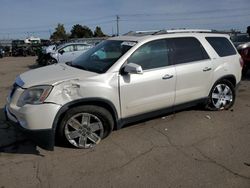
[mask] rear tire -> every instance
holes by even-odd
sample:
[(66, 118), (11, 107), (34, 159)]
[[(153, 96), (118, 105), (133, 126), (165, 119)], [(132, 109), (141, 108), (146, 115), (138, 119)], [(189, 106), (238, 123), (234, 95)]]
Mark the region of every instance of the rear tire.
[(232, 83), (227, 80), (222, 80), (215, 83), (210, 92), (206, 107), (206, 109), (213, 110), (211, 111), (227, 110), (232, 107), (235, 101), (235, 89)]
[(75, 147), (80, 148), (88, 149), (93, 147), (110, 134), (113, 129), (114, 125), (114, 121), (112, 116), (109, 111), (102, 107), (89, 105), (84, 105), (86, 106), (81, 106), (72, 108), (68, 111), (67, 111), (60, 124), (57, 130), (57, 134), (58, 138), (62, 141), (70, 144)]

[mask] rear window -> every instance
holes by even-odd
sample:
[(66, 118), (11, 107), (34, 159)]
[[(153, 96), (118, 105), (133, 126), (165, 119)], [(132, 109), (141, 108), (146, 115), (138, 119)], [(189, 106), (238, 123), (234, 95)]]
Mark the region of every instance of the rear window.
[(206, 37), (206, 39), (214, 49), (220, 57), (230, 56), (231, 55), (235, 55), (236, 53), (236, 52), (233, 46), (227, 38), (223, 37)]
[(209, 59), (209, 57), (205, 50), (201, 44), (196, 38), (192, 37), (185, 37), (181, 38), (177, 38), (167, 39), (167, 41), (171, 42), (174, 50), (173, 51), (172, 55), (173, 63), (176, 64), (186, 63), (191, 62), (198, 61), (202, 60)]

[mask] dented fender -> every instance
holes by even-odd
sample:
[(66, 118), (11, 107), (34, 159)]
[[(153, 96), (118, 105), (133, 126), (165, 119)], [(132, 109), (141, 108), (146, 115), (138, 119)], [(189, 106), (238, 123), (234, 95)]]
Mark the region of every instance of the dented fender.
[[(84, 102), (91, 102), (96, 103), (100, 102), (100, 103), (104, 102), (111, 103), (112, 100), (112, 107), (116, 114), (117, 118), (120, 118), (120, 107), (119, 96), (118, 81), (117, 74), (110, 74), (108, 77), (101, 75), (94, 78), (90, 78), (82, 80), (80, 79), (74, 79), (61, 81), (53, 84), (53, 89), (48, 97), (45, 102), (58, 104), (58, 105), (62, 106), (68, 105), (73, 103), (80, 104), (79, 101)], [(102, 81), (105, 80), (105, 82)]]

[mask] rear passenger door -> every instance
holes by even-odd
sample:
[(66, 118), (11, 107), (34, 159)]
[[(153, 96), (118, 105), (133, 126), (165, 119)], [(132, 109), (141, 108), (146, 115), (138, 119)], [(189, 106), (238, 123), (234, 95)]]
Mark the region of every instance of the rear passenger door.
[(177, 78), (176, 85), (176, 94), (175, 105), (176, 105), (196, 100), (201, 99), (207, 97), (211, 86), (211, 82), (213, 77), (213, 67), (212, 62), (207, 53), (197, 38), (193, 37), (185, 37), (181, 38), (173, 38), (169, 40), (172, 45), (172, 56), (171, 58), (174, 65), (175, 65)]

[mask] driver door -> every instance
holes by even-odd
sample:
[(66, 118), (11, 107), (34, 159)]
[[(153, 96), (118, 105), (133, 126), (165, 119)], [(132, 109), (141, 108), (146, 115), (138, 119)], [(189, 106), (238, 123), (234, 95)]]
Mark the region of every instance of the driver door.
[(120, 88), (121, 108), (122, 118), (125, 118), (153, 111), (162, 109), (168, 107), (172, 107), (174, 103), (175, 96), (175, 92), (176, 76), (175, 67), (170, 64), (169, 57), (169, 49), (166, 40), (163, 39), (150, 42), (143, 45), (136, 50), (127, 61), (127, 63), (134, 63), (141, 66), (144, 74), (134, 74), (120, 75)]
[(74, 47), (73, 45), (69, 45), (63, 48), (58, 51), (58, 62), (60, 63), (64, 63), (74, 60)]

